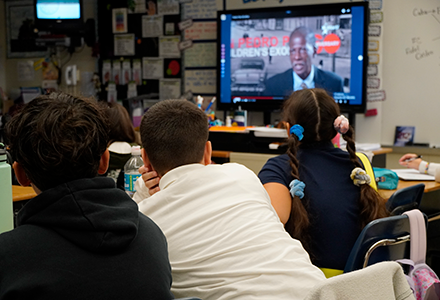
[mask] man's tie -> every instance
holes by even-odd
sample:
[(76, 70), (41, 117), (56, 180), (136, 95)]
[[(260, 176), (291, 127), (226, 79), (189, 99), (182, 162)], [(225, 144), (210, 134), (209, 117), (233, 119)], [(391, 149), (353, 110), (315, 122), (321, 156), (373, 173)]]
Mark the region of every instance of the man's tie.
[(300, 86), (303, 88), (301, 89), (307, 89), (308, 88), (306, 84), (303, 82), (302, 82)]

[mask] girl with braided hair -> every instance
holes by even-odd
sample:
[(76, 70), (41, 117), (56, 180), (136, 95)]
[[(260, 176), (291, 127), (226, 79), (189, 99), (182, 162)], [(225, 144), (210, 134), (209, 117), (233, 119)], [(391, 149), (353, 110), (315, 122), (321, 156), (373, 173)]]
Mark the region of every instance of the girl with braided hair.
[[(286, 101), (283, 108), (283, 117), (289, 136), (287, 153), (268, 160), (260, 172), (259, 177), (271, 198), (271, 202), (286, 230), (292, 237), (300, 240), (308, 251), (314, 264), (323, 269), (332, 269), (343, 270), (351, 249), (363, 227), (372, 220), (387, 216), (385, 202), (369, 184), (371, 180), (364, 170), (364, 167), (356, 155), (353, 129), (346, 118), (340, 114), (339, 107), (324, 89), (305, 89), (294, 92)], [(347, 151), (334, 147), (331, 141), (339, 132), (347, 143)]]

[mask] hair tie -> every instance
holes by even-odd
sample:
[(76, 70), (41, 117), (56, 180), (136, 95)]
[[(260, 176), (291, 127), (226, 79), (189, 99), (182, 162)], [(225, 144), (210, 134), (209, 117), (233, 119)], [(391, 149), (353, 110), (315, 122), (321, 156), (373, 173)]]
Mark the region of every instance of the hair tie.
[(345, 134), (349, 129), (349, 120), (343, 115), (341, 115), (337, 117), (334, 122), (334, 126), (335, 130), (341, 134)]
[(357, 167), (352, 170), (350, 177), (355, 185), (358, 186), (365, 184), (370, 184), (371, 180), (370, 176), (361, 168)]
[(291, 192), (292, 197), (297, 196), (301, 199), (304, 197), (304, 193), (305, 183), (299, 180), (295, 179), (291, 181), (290, 185), (289, 183), (290, 190), (290, 194)]
[(304, 129), (301, 125), (297, 124), (294, 124), (290, 129), (290, 133), (291, 135), (294, 134), (297, 136), (299, 141), (301, 141), (303, 139), (303, 135)]

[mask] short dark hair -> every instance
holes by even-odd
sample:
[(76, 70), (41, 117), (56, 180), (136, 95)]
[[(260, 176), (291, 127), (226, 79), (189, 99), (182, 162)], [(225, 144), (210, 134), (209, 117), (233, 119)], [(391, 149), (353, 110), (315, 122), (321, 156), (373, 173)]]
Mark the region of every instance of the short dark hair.
[(108, 133), (109, 129), (108, 120), (101, 108), (91, 100), (73, 96), (59, 91), (48, 95), (40, 96), (25, 105), (21, 111), (6, 124), (5, 133), (8, 138), (10, 151), (14, 160), (21, 164), (27, 176), (36, 187), (43, 191), (63, 183), (82, 178), (91, 178), (97, 175), (101, 157), (108, 145)]
[(205, 145), (208, 139), (209, 131), (207, 115), (194, 104), (186, 100), (165, 100), (157, 103), (147, 110), (142, 119), (140, 127), (141, 138), (143, 147), (154, 169), (161, 175), (179, 166), (199, 162), (203, 159)]

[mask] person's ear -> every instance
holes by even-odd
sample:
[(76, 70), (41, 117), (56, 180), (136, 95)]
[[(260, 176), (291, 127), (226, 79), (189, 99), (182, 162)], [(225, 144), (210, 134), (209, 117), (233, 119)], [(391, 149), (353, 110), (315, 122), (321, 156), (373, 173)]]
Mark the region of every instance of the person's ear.
[(30, 180), (27, 176), (24, 169), (23, 168), (20, 163), (16, 162), (14, 162), (13, 165), (14, 172), (17, 179), (21, 186), (31, 186), (31, 182)]
[(149, 159), (147, 154), (144, 148), (141, 149), (141, 154), (143, 161), (143, 162), (145, 166), (146, 167), (150, 170), (152, 171), (154, 170)]
[(99, 175), (102, 175), (106, 173), (109, 166), (109, 162), (110, 154), (108, 149), (106, 149), (104, 153), (102, 155), (100, 161), (98, 172)]
[(201, 162), (205, 165), (209, 165), (211, 163), (212, 153), (212, 145), (210, 141), (207, 141), (205, 144), (204, 154), (203, 158), (203, 162)]

